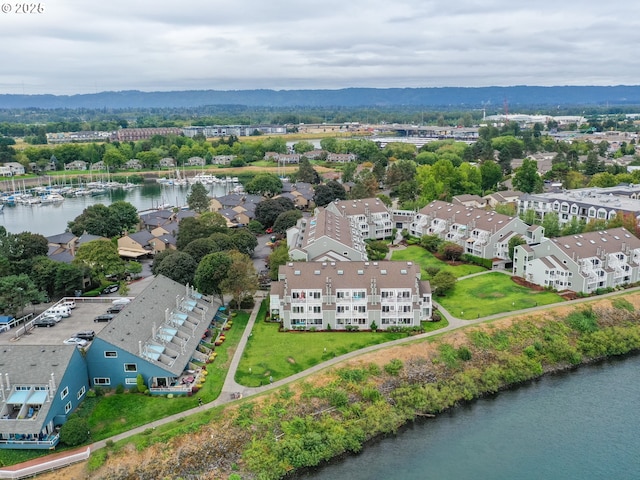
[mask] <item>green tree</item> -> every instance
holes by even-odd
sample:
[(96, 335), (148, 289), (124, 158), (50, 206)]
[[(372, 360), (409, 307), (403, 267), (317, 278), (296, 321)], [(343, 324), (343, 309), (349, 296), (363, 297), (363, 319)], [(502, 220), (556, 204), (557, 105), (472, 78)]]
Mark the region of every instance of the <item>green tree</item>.
[(282, 243), (275, 248), (267, 259), (267, 263), (269, 267), (271, 280), (278, 280), (278, 273), (280, 265), (284, 265), (291, 260), (288, 249), (286, 243)]
[(192, 185), (191, 190), (187, 198), (187, 203), (190, 209), (198, 213), (202, 213), (208, 211), (210, 207), (210, 202), (207, 190), (205, 186), (201, 183), (198, 182)]
[(543, 189), (543, 182), (542, 177), (538, 174), (537, 163), (535, 160), (528, 159), (524, 159), (522, 166), (516, 170), (512, 181), (514, 189), (527, 193), (540, 193)]
[(177, 247), (180, 251), (194, 240), (209, 237), (213, 234), (227, 231), (226, 220), (223, 216), (216, 212), (207, 212), (197, 217), (187, 217), (180, 222), (180, 227), (177, 236)]
[(347, 198), (346, 192), (342, 184), (334, 180), (333, 180), (323, 184), (315, 186), (314, 199), (315, 206), (325, 206), (335, 200), (343, 200)]
[(437, 296), (441, 296), (445, 295), (454, 288), (457, 280), (455, 276), (450, 272), (441, 270), (434, 276), (430, 282), (434, 290), (434, 292)]
[(282, 192), (282, 182), (276, 175), (268, 173), (262, 173), (257, 175), (246, 184), (245, 188), (248, 193), (272, 197)]
[(175, 281), (184, 285), (188, 284), (193, 285), (194, 281), (194, 276), (198, 265), (192, 256), (187, 253), (178, 251), (174, 254), (168, 256), (162, 260), (155, 270), (156, 274), (161, 274)]
[(86, 419), (76, 415), (72, 415), (65, 424), (63, 424), (60, 430), (60, 441), (68, 446), (74, 446), (81, 445), (89, 439), (89, 426)]
[(389, 252), (389, 246), (384, 241), (380, 240), (376, 240), (366, 243), (365, 249), (369, 260), (374, 261), (383, 260)]
[(184, 247), (181, 251), (190, 255), (197, 264), (207, 255), (211, 253), (217, 252), (223, 250), (215, 240), (209, 237), (205, 238), (199, 238), (194, 240)]
[(481, 185), (483, 191), (496, 190), (498, 184), (502, 179), (503, 176), (501, 167), (494, 161), (488, 160), (481, 163), (480, 167), (481, 179), (482, 177)]
[(198, 265), (194, 277), (194, 285), (201, 293), (209, 295), (214, 294), (219, 295), (222, 301), (222, 295), (223, 291), (221, 287), (221, 282), (225, 279), (232, 264), (232, 260), (228, 252), (215, 252), (205, 256)]
[(526, 244), (526, 240), (521, 236), (519, 235), (515, 235), (510, 238), (508, 242), (508, 254), (510, 259), (513, 260), (514, 251), (516, 247), (517, 246)]
[(234, 230), (230, 237), (236, 249), (242, 253), (251, 256), (254, 252), (258, 244), (258, 241), (255, 235), (247, 229), (242, 228)]
[(302, 217), (302, 213), (298, 210), (289, 210), (278, 215), (273, 225), (273, 231), (277, 233), (285, 234), (286, 230), (296, 225), (297, 221)]
[(104, 280), (108, 276), (114, 276), (120, 279), (123, 275), (125, 270), (125, 263), (119, 256), (117, 247), (109, 240), (94, 240), (84, 244), (79, 247), (73, 260), (73, 264), (82, 267), (87, 267), (93, 276)]
[(108, 208), (110, 221), (117, 225), (121, 232), (126, 232), (137, 226), (140, 221), (136, 207), (130, 203), (125, 201), (114, 201)]
[(438, 251), (443, 241), (438, 235), (423, 235), (420, 240), (420, 245), (427, 250), (433, 253)]
[(447, 259), (453, 261), (458, 261), (461, 257), (463, 255), (464, 251), (463, 247), (455, 243), (451, 242), (445, 242), (440, 245), (439, 250), (442, 255)]
[(37, 300), (42, 298), (42, 294), (37, 288), (34, 282), (24, 273), (19, 275), (12, 275), (0, 278), (0, 311), (16, 316), (20, 316), (23, 312), (24, 308), (32, 302), (32, 300)]
[(278, 198), (276, 199), (268, 199), (258, 203), (255, 210), (255, 219), (261, 223), (266, 228), (272, 227), (278, 217), (281, 213), (295, 209), (292, 201), (286, 198)]
[(85, 276), (88, 275), (88, 269), (71, 264), (59, 263), (55, 271), (54, 282), (54, 294), (62, 296), (72, 295), (77, 290), (81, 290), (83, 286), (83, 281)]
[(320, 181), (320, 177), (317, 171), (315, 170), (306, 157), (302, 157), (299, 163), (299, 167), (295, 175), (296, 181), (309, 183), (312, 184), (318, 184)]
[(238, 305), (245, 297), (253, 296), (258, 288), (258, 278), (251, 258), (247, 255), (237, 251), (228, 252), (231, 264), (224, 279), (220, 283), (220, 287), (223, 291), (232, 295)]
[(547, 212), (542, 220), (541, 224), (544, 229), (544, 235), (547, 237), (552, 238), (556, 237), (560, 235), (560, 226), (559, 217), (556, 212)]
[(293, 145), (293, 149), (296, 153), (301, 154), (314, 150), (315, 148), (313, 144), (307, 141), (302, 140), (298, 142)]

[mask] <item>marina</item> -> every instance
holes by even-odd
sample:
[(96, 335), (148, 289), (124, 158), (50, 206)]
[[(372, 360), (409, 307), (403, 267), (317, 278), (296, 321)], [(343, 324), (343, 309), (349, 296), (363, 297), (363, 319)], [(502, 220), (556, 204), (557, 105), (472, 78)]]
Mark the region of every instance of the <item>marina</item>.
[[(64, 232), (68, 223), (82, 213), (85, 208), (97, 204), (109, 205), (116, 201), (128, 201), (140, 211), (163, 208), (183, 208), (188, 204), (186, 200), (191, 186), (158, 182), (148, 182), (140, 185), (122, 184), (116, 182), (104, 183), (97, 182), (75, 187), (59, 187), (53, 186), (45, 191), (41, 191), (36, 188), (3, 193), (0, 197), (0, 223), (8, 232), (17, 233), (27, 231), (48, 236)], [(234, 192), (242, 191), (240, 183), (219, 183), (205, 184), (211, 197), (218, 197)]]

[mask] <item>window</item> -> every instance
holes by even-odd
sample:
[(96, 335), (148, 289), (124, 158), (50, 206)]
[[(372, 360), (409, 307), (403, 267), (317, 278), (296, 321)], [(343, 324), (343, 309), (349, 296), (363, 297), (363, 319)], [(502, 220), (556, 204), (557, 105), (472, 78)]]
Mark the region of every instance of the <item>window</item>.
[(321, 293), (317, 291), (315, 291), (314, 293), (313, 291), (312, 297), (315, 299), (320, 299), (321, 295)]
[(357, 308), (357, 312), (360, 313), (366, 313), (366, 306), (358, 306)]
[(124, 366), (124, 371), (127, 372), (137, 372), (137, 364), (133, 363), (125, 363)]
[(116, 351), (105, 351), (104, 354), (105, 357), (108, 358), (117, 358), (117, 356), (118, 356)]
[(133, 377), (131, 379), (131, 377), (129, 378), (125, 378), (125, 384), (128, 385), (137, 385), (137, 378)]
[(319, 306), (313, 306), (313, 313), (321, 313), (321, 307)]
[(296, 306), (292, 307), (292, 313), (304, 313), (304, 307), (300, 306)]
[(110, 385), (110, 378), (106, 377), (95, 377), (93, 380), (94, 385)]
[(77, 393), (77, 399), (80, 400), (85, 393), (85, 386), (82, 386), (80, 390)]
[(341, 291), (337, 292), (337, 298), (340, 299), (346, 298), (345, 297), (345, 293)]
[(72, 406), (71, 402), (68, 402), (65, 406), (65, 414), (69, 413), (72, 407)]
[(69, 391), (68, 387), (65, 387), (61, 392), (60, 394), (61, 398), (62, 399), (66, 398), (69, 392)]

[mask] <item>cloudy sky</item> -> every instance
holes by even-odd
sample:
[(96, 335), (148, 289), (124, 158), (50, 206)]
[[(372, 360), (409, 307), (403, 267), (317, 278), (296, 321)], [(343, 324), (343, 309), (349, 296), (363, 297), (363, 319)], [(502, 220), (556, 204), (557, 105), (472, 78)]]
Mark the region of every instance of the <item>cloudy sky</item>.
[(407, 87), (525, 85), (640, 85), (640, 2), (607, 2), (599, 0), (526, 1), (510, 0), (321, 0), (254, 0), (214, 1), (194, 0), (183, 2), (160, 0), (44, 0), (44, 13), (16, 13), (17, 3), (0, 0), (0, 93), (25, 94), (47, 93), (67, 94), (138, 89), (145, 91), (204, 89), (228, 90), (262, 88), (279, 89), (366, 87)]

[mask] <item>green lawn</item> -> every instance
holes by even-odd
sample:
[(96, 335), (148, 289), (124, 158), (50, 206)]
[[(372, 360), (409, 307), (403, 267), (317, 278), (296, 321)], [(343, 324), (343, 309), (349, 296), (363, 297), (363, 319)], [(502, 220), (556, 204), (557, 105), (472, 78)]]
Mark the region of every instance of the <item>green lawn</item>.
[[(245, 349), (235, 378), (238, 383), (251, 387), (266, 385), (271, 377), (275, 381), (295, 374), (334, 357), (372, 345), (406, 337), (405, 333), (341, 332), (279, 332), (279, 324), (263, 322), (264, 315), (259, 315)], [(447, 324), (439, 321), (433, 328), (442, 328)]]
[(477, 265), (469, 264), (464, 264), (456, 266), (451, 266), (435, 257), (431, 252), (419, 246), (414, 245), (401, 250), (392, 250), (392, 255), (391, 260), (396, 261), (411, 261), (420, 265), (421, 269), (421, 275), (423, 280), (429, 279), (424, 270), (428, 267), (434, 266), (440, 268), (441, 270), (450, 272), (458, 278), (475, 273), (481, 272), (486, 270), (485, 268)]
[(458, 281), (452, 291), (443, 297), (436, 297), (435, 300), (454, 316), (465, 319), (473, 319), (499, 313), (514, 311), (563, 301), (562, 297), (552, 292), (546, 291), (535, 291), (521, 286), (512, 281), (511, 276), (498, 272), (493, 272)]
[(257, 160), (259, 161), (251, 162), (251, 165), (261, 167), (275, 167), (279, 164), (276, 164), (278, 163), (271, 160)]
[(226, 341), (220, 346), (214, 349), (218, 354), (214, 362), (207, 365), (208, 376), (201, 390), (193, 397), (182, 396), (169, 399), (163, 396), (147, 396), (136, 393), (111, 394), (93, 398), (87, 398), (78, 411), (79, 415), (87, 417), (93, 440), (103, 439), (133, 428), (176, 413), (197, 406), (197, 398), (201, 398), (206, 404), (219, 396), (234, 352), (249, 319), (249, 312), (238, 312), (237, 316), (233, 318), (233, 325), (231, 329), (225, 332)]

